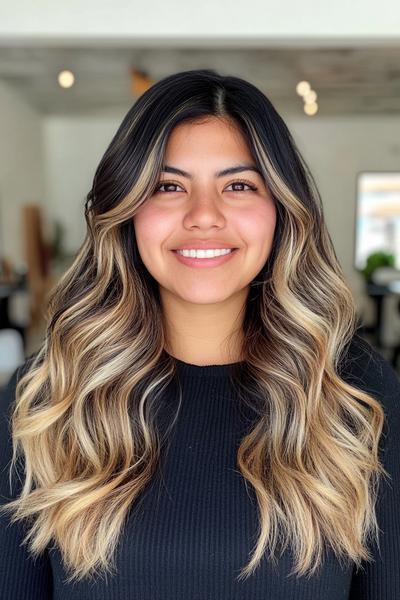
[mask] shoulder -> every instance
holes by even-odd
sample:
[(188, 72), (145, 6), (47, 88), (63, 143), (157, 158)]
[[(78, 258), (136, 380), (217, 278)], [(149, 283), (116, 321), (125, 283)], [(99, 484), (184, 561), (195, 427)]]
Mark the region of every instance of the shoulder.
[(372, 395), (381, 405), (385, 413), (384, 438), (388, 437), (387, 442), (400, 453), (400, 377), (388, 360), (366, 340), (356, 333), (341, 358), (339, 371), (342, 378), (351, 385), (356, 387)]
[[(7, 384), (0, 391), (0, 496), (2, 502), (5, 498), (10, 499), (15, 496), (15, 492), (10, 492), (10, 484), (8, 478), (8, 471), (12, 458), (13, 449), (11, 423), (12, 412), (14, 407), (16, 387), (19, 380), (28, 369), (35, 355), (31, 355), (18, 367), (14, 371), (10, 377)], [(19, 482), (17, 482), (17, 491), (19, 488)]]
[(379, 531), (379, 540), (374, 539), (370, 547), (372, 560), (363, 561), (361, 569), (356, 568), (353, 573), (351, 589), (349, 598), (399, 598), (400, 582), (398, 576), (400, 565), (400, 538), (398, 534), (400, 527), (400, 400), (400, 379), (390, 362), (364, 339), (356, 334), (343, 357), (341, 376), (352, 385), (366, 391), (380, 403), (385, 414), (382, 436), (379, 441), (379, 459), (385, 470), (385, 477), (379, 481), (376, 509), (376, 514)]
[(389, 361), (376, 349), (366, 340), (356, 333), (347, 347), (341, 358), (339, 366), (340, 374), (342, 378), (348, 380), (353, 385), (358, 386), (381, 399), (385, 399), (387, 405), (395, 409), (399, 410), (400, 394), (400, 380), (399, 376)]
[(36, 353), (33, 353), (25, 359), (25, 361), (14, 370), (7, 383), (4, 387), (0, 389), (0, 414), (3, 416), (10, 412), (15, 396), (16, 387), (18, 382), (21, 378), (27, 371), (36, 356)]

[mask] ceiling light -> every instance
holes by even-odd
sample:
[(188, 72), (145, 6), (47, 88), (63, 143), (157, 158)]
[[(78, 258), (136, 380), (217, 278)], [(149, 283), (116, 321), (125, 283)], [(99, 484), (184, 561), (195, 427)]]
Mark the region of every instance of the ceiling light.
[(58, 75), (58, 82), (61, 87), (65, 88), (69, 88), (74, 84), (75, 78), (73, 73), (69, 70), (62, 70)]
[(304, 111), (307, 115), (311, 116), (317, 113), (318, 109), (318, 104), (315, 102), (311, 102), (313, 103), (308, 103), (304, 104)]
[(308, 93), (311, 89), (309, 82), (305, 81), (301, 81), (297, 84), (296, 89), (296, 93), (301, 96), (303, 96)]
[(317, 99), (317, 95), (315, 91), (314, 90), (310, 90), (306, 95), (304, 95), (303, 99), (305, 103), (310, 104), (314, 103)]

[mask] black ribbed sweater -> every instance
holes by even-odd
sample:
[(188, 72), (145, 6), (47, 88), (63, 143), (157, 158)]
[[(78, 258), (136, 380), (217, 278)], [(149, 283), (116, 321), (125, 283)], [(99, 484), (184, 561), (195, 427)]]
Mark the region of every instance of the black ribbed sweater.
[[(290, 548), (279, 558), (276, 570), (266, 555), (254, 573), (246, 581), (237, 582), (236, 577), (248, 561), (257, 539), (258, 519), (255, 493), (250, 485), (246, 486), (236, 463), (236, 454), (239, 442), (249, 424), (249, 413), (234, 400), (229, 375), (235, 364), (199, 366), (176, 360), (183, 393), (183, 400), (178, 419), (170, 435), (168, 451), (162, 454), (162, 466), (129, 516), (121, 537), (116, 557), (117, 574), (91, 582), (68, 584), (59, 551), (52, 546), (35, 562), (21, 543), (24, 530), (20, 524), (13, 524), (1, 513), (0, 544), (0, 600), (75, 599), (80, 600), (400, 600), (400, 380), (388, 361), (357, 335), (351, 345), (341, 374), (345, 379), (372, 394), (382, 403), (386, 414), (386, 422), (380, 444), (381, 459), (391, 478), (390, 485), (382, 479), (377, 507), (378, 524), (381, 530), (380, 551), (371, 543), (374, 561), (364, 563), (361, 569), (342, 565), (328, 547), (321, 570), (311, 578), (289, 575), (293, 565)], [(1, 397), (1, 490), (1, 503), (14, 497), (21, 488), (14, 483), (11, 494), (8, 477), (12, 450), (9, 423), (10, 408), (15, 395), (15, 384), (21, 372), (15, 371)], [(170, 398), (165, 397), (166, 415)]]

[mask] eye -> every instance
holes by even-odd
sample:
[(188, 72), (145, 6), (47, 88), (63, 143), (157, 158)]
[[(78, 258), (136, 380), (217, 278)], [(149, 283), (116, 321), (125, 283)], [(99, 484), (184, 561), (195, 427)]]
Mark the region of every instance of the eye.
[[(171, 187), (169, 186), (178, 187), (182, 187), (175, 183), (167, 181), (163, 181), (158, 183), (153, 193), (161, 192), (162, 193), (175, 192), (176, 190), (169, 189), (168, 191), (160, 189), (163, 187)], [(232, 185), (238, 185), (247, 186), (251, 190), (256, 192), (257, 188), (254, 184), (244, 180), (236, 180), (230, 184), (226, 187), (234, 186)], [(248, 191), (246, 190), (239, 190), (233, 189), (235, 190), (231, 190), (235, 192)]]
[[(158, 183), (154, 191), (154, 193), (155, 193), (159, 192), (161, 187), (166, 186), (170, 187), (171, 186), (180, 187), (179, 185), (173, 182), (164, 181)], [(177, 190), (175, 190), (168, 190), (173, 192)]]
[[(255, 185), (253, 184), (244, 180), (235, 180), (235, 181), (229, 184), (228, 183), (228, 187), (235, 185), (244, 185), (248, 187), (253, 191), (256, 191), (257, 189)], [(233, 190), (232, 191), (236, 192), (244, 191), (248, 191), (246, 190)]]

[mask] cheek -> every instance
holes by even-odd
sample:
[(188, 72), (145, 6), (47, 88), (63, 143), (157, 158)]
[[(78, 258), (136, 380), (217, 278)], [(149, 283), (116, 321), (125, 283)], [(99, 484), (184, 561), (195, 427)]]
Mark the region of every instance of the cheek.
[(167, 219), (165, 213), (150, 206), (145, 206), (133, 217), (133, 224), (136, 238), (139, 250), (142, 255), (146, 253), (146, 251), (150, 254), (162, 246), (164, 240), (168, 238), (168, 232), (170, 227)]
[(259, 251), (262, 256), (266, 251), (270, 249), (273, 239), (276, 223), (276, 210), (275, 206), (272, 202), (261, 205), (253, 210), (242, 214), (240, 221), (240, 229), (242, 233), (242, 237), (249, 246)]

